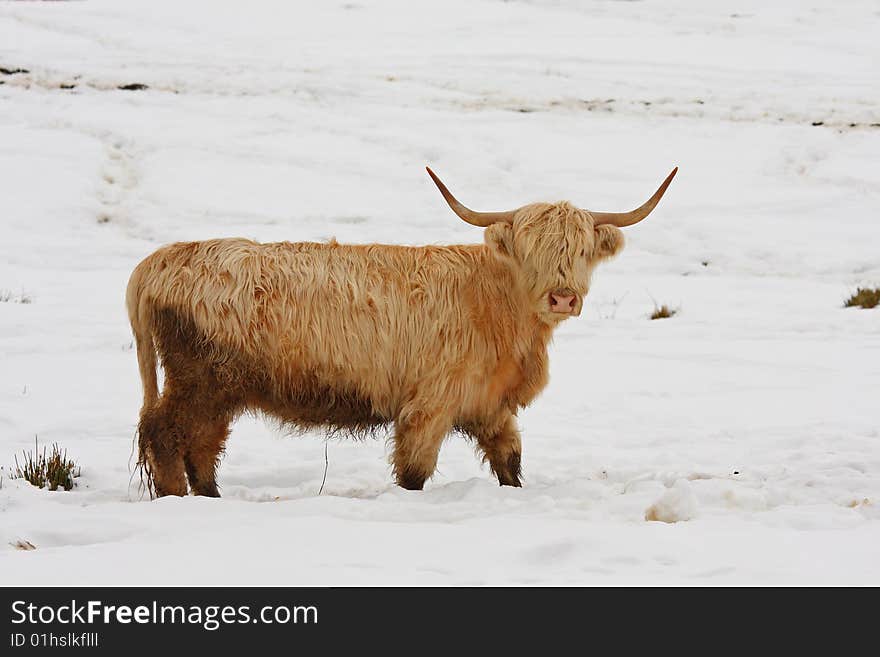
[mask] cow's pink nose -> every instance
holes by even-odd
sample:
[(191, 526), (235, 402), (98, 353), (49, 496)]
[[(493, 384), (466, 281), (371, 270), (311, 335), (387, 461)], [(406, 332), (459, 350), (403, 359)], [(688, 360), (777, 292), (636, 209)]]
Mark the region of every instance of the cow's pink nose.
[(549, 295), (550, 308), (552, 312), (569, 313), (574, 311), (576, 297), (565, 293), (551, 292)]

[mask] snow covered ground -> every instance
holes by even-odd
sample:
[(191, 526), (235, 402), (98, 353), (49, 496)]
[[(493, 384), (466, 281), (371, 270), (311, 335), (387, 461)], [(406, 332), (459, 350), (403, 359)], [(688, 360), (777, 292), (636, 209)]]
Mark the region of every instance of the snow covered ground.
[[(880, 285), (880, 84), (880, 15), (875, 1), (530, 1), (148, 2), (99, 1), (0, 4), (0, 68), (28, 72), (0, 75), (0, 292), (0, 415), (0, 584), (880, 584), (880, 310), (842, 309), (842, 302), (858, 284)], [(287, 437), (249, 417), (236, 423), (220, 473), (223, 498), (142, 499), (130, 474), (140, 386), (123, 300), (127, 276), (138, 261), (164, 242), (224, 236), (408, 244), (478, 242), (482, 233), (454, 217), (423, 170), (430, 163), (464, 202), (478, 209), (504, 209), (531, 201), (565, 199), (599, 210), (628, 210), (645, 200), (674, 164), (682, 168), (655, 214), (628, 232), (625, 253), (598, 272), (584, 314), (559, 329), (551, 352), (551, 384), (523, 414), (525, 488), (500, 488), (466, 442), (451, 436), (441, 452), (439, 472), (421, 493), (393, 486), (384, 442), (329, 442), (329, 469), (323, 495), (324, 443), (320, 436)], [(75, 491), (50, 493), (8, 477), (14, 454), (30, 447), (36, 434), (43, 445), (57, 441), (83, 465)], [(672, 319), (648, 321), (654, 300), (680, 309)], [(33, 552), (13, 549), (16, 540), (30, 540)]]

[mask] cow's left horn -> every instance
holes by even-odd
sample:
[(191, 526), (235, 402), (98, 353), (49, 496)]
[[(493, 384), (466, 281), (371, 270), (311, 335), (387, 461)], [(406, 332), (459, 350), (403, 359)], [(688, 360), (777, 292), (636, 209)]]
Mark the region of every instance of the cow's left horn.
[(452, 210), (461, 218), (468, 223), (480, 227), (486, 227), (492, 224), (502, 222), (511, 223), (517, 210), (502, 212), (477, 212), (470, 209), (459, 202), (449, 191), (443, 183), (434, 173), (429, 167), (425, 168), (439, 189), (444, 198)]
[(594, 226), (608, 224), (620, 227), (625, 227), (637, 223), (648, 216), (657, 204), (663, 195), (677, 172), (678, 167), (675, 167), (658, 189), (648, 201), (638, 208), (630, 212), (624, 213), (609, 213), (588, 211), (594, 220)]

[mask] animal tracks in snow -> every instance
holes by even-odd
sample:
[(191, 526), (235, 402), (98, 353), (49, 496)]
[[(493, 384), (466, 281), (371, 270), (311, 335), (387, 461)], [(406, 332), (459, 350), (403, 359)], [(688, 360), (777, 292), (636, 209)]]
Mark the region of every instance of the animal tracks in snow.
[(133, 159), (127, 146), (117, 141), (107, 147), (107, 162), (103, 168), (98, 195), (102, 208), (97, 217), (98, 223), (125, 222), (127, 218), (125, 203), (127, 196), (136, 185), (137, 181)]

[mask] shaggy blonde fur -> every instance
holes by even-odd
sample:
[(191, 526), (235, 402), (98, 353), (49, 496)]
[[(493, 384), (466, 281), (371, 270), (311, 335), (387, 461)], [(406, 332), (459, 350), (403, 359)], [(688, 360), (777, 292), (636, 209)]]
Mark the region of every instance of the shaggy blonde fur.
[[(361, 430), (390, 422), (395, 425), (393, 468), (400, 485), (418, 489), (434, 471), (441, 442), (454, 426), (475, 437), (501, 484), (519, 485), (521, 446), (513, 415), (532, 401), (547, 383), (547, 344), (562, 315), (550, 311), (547, 293), (563, 289), (577, 296), (574, 314), (579, 315), (594, 265), (623, 248), (623, 234), (611, 225), (594, 228), (590, 214), (565, 202), (524, 206), (511, 223), (488, 226), (483, 245), (413, 247), (327, 243), (258, 243), (238, 238), (174, 244), (159, 249), (135, 267), (127, 291), (127, 307), (136, 342), (144, 395), (140, 429), (141, 460), (159, 494), (186, 494), (186, 474), (194, 493), (217, 494), (214, 473), (232, 418), (243, 411), (262, 411), (295, 426)], [(158, 352), (166, 374), (164, 391), (159, 395), (156, 374)]]

